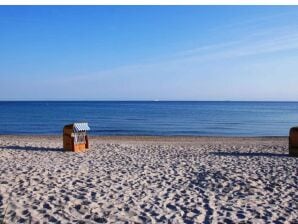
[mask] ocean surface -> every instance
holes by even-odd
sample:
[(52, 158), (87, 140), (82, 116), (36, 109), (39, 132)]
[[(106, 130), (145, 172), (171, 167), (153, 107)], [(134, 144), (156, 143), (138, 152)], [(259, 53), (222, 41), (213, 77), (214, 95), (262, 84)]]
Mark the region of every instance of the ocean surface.
[(38, 135), (53, 134), (58, 135), (62, 134), (63, 126), (70, 123), (82, 121), (88, 122), (91, 129), (90, 135), (132, 135), (191, 136), (287, 136), (291, 126), (298, 126), (298, 102), (207, 102), (163, 101), (157, 102), (141, 101), (56, 101), (6, 102), (2, 101), (0, 104), (0, 134), (34, 134)]

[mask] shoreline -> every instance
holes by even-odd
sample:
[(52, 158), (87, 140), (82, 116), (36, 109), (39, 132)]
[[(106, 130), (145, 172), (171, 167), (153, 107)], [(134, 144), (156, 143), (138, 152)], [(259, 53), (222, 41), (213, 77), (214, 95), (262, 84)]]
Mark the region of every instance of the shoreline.
[[(89, 140), (91, 145), (94, 140), (96, 142), (119, 143), (123, 142), (128, 143), (133, 143), (172, 144), (180, 144), (201, 144), (205, 143), (222, 144), (228, 144), (232, 143), (241, 144), (248, 144), (252, 143), (259, 144), (263, 142), (278, 143), (288, 144), (288, 136), (258, 136), (254, 137), (246, 136), (248, 137), (232, 136), (100, 136), (88, 135)], [(22, 140), (39, 141), (43, 139), (48, 140), (54, 141), (58, 141), (62, 144), (63, 139), (63, 135), (17, 135), (0, 135), (0, 139), (13, 140)]]

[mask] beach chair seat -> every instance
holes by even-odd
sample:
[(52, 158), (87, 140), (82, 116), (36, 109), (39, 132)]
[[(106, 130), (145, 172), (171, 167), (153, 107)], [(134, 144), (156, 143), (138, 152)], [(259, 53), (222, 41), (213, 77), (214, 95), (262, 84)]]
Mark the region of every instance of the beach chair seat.
[(85, 150), (89, 148), (89, 143), (87, 133), (88, 132), (85, 132), (90, 130), (88, 123), (73, 123), (75, 124), (71, 124), (64, 126), (63, 133), (63, 146), (65, 150), (70, 151), (78, 152), (82, 152), (87, 151)]

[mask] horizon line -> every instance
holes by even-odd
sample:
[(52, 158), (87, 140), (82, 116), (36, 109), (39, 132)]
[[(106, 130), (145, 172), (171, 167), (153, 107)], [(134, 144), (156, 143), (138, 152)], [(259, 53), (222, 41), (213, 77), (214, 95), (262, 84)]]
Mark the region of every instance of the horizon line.
[(219, 100), (184, 100), (178, 99), (170, 100), (172, 99), (166, 100), (153, 100), (143, 99), (133, 100), (129, 99), (125, 100), (121, 99), (0, 99), (0, 102), (42, 102), (46, 101), (51, 102), (83, 102), (81, 101), (90, 102), (298, 102), (298, 100)]

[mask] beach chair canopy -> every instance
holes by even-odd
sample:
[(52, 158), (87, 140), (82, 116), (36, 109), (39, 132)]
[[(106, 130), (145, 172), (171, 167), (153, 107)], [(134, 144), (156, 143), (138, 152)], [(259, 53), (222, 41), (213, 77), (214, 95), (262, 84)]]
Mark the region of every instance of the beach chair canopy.
[(74, 123), (73, 126), (73, 130), (76, 132), (84, 131), (88, 131), (90, 130), (90, 126), (89, 128), (88, 123)]

